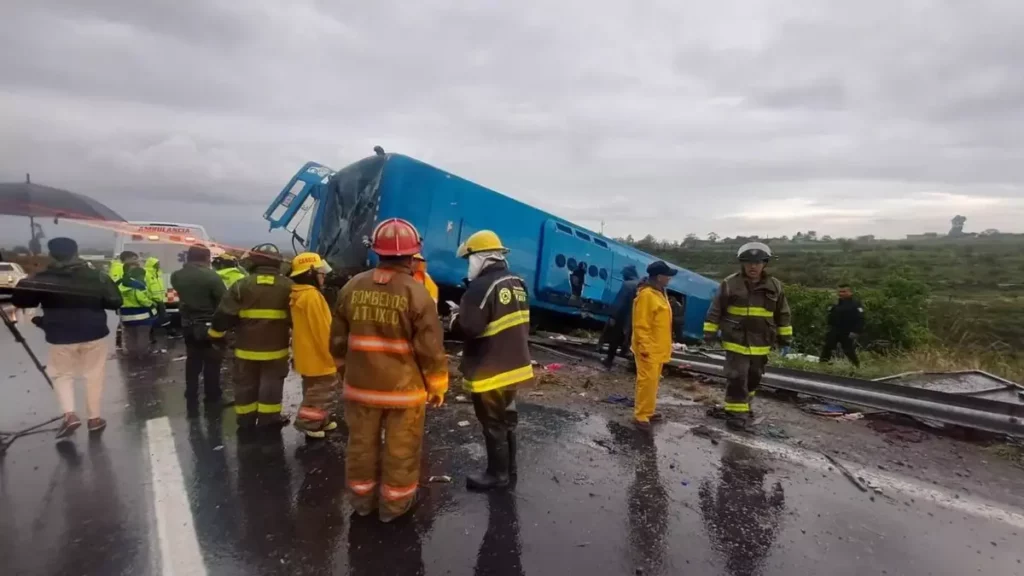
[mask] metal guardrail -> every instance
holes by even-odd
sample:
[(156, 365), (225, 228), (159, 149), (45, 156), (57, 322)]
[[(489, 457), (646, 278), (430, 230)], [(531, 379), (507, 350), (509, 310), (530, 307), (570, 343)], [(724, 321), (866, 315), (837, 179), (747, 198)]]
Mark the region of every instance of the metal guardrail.
[[(1024, 405), (881, 382), (811, 373), (783, 368), (768, 368), (763, 381), (765, 385), (811, 395), (965, 427), (1024, 437)], [(669, 363), (677, 367), (721, 377), (724, 362), (700, 356), (684, 355), (675, 358)]]
[[(1004, 402), (961, 394), (955, 394), (889, 383), (884, 381), (872, 381), (807, 372), (783, 368), (768, 367), (762, 384), (772, 387), (857, 405), (960, 426), (1024, 438), (1024, 404)], [(694, 372), (723, 378), (723, 359), (688, 354), (675, 354), (669, 365)], [(582, 356), (599, 357), (593, 346), (574, 340), (559, 340), (547, 338), (532, 338), (531, 342), (573, 351)]]

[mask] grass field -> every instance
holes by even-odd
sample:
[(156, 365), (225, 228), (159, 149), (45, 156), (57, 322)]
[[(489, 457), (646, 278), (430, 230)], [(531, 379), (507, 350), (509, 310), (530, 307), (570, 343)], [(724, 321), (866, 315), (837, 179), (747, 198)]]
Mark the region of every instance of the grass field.
[[(873, 377), (913, 370), (984, 369), (1019, 382), (1024, 380), (1024, 235), (1000, 235), (988, 237), (942, 238), (911, 242), (895, 241), (770, 242), (776, 255), (769, 270), (785, 283), (795, 315), (799, 351), (818, 354), (823, 336), (826, 312), (839, 282), (852, 284), (866, 305), (868, 325), (863, 343), (869, 350), (858, 376)], [(739, 270), (734, 255), (742, 242), (692, 243), (688, 246), (643, 239), (635, 245), (666, 260), (717, 280)], [(837, 363), (830, 366), (800, 366), (852, 375), (852, 365)]]

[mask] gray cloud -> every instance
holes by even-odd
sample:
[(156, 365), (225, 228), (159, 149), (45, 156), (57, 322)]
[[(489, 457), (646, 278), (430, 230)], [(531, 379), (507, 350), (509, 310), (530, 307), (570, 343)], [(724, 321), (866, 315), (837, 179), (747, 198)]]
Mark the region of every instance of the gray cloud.
[(6, 9), (0, 31), (0, 180), (18, 179), (29, 170), (36, 180), (94, 195), (132, 218), (162, 217), (197, 220), (222, 237), (245, 242), (264, 238), (263, 208), (304, 161), (315, 160), (338, 167), (368, 154), (374, 144), (411, 155), (596, 229), (605, 220), (607, 233), (681, 238), (688, 232), (791, 234), (803, 226), (825, 233), (895, 235), (945, 228), (949, 214), (967, 213), (969, 227), (1020, 230), (1024, 189), (1024, 81), (1018, 71), (1024, 52), (1024, 5), (1007, 0), (966, 3), (943, 0), (904, 2), (817, 0), (628, 3), (594, 2), (461, 4), (448, 1), (337, 3), (320, 0), (230, 2), (226, 0), (165, 2), (43, 0)]

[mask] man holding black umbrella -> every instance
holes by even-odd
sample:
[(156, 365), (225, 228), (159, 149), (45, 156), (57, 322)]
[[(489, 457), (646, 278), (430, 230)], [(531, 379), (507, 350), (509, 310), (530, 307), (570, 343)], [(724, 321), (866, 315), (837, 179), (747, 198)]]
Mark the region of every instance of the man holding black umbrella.
[(105, 339), (109, 334), (107, 311), (121, 308), (122, 300), (115, 284), (104, 274), (90, 267), (78, 257), (77, 243), (69, 238), (53, 238), (48, 244), (50, 255), (55, 261), (48, 268), (21, 281), (14, 290), (13, 303), (18, 308), (33, 309), (41, 305), (45, 314), (33, 318), (33, 323), (43, 329), (50, 346), (48, 368), (64, 417), (57, 435), (58, 439), (68, 437), (82, 424), (75, 412), (74, 380), (79, 377), (86, 381), (88, 422), (89, 432), (100, 432), (107, 424), (99, 415), (104, 381), (107, 346)]

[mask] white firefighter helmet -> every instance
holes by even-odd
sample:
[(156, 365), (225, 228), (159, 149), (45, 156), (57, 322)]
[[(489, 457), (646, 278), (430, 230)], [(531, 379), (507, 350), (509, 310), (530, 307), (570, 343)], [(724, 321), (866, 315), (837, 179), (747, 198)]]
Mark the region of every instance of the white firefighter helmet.
[(748, 242), (740, 247), (737, 253), (737, 257), (740, 262), (768, 262), (773, 255), (769, 246), (761, 242)]

